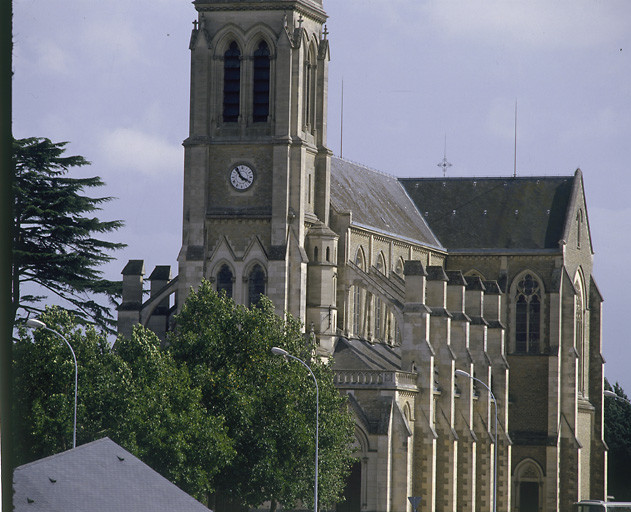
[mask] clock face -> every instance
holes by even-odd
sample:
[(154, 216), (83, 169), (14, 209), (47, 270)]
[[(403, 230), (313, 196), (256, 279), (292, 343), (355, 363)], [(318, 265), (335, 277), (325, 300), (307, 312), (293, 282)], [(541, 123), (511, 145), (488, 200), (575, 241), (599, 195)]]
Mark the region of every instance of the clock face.
[(230, 181), (232, 185), (235, 189), (243, 191), (249, 188), (252, 184), (254, 180), (254, 174), (253, 170), (249, 167), (243, 164), (234, 167), (230, 173)]

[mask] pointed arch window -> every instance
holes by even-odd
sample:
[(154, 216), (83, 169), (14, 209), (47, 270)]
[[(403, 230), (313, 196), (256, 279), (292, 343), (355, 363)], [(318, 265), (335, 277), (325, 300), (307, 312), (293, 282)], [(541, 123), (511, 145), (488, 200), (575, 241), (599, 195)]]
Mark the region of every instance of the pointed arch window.
[(584, 310), (582, 292), (582, 288), (578, 282), (574, 285), (579, 291), (576, 302), (575, 321), (575, 344), (578, 357), (578, 366), (577, 383), (578, 391), (586, 397), (587, 391), (588, 358), (584, 325)]
[(313, 127), (313, 119), (315, 91), (315, 81), (316, 63), (315, 52), (313, 48), (310, 48), (307, 52), (304, 67), (303, 89), (304, 103), (304, 125), (307, 127)]
[(385, 275), (386, 273), (386, 262), (384, 254), (380, 252), (377, 258), (376, 263), (376, 267), (379, 271), (381, 273)]
[(266, 278), (265, 273), (260, 264), (256, 264), (248, 276), (248, 306), (256, 305), (260, 301), (261, 295), (265, 295), (265, 286)]
[(262, 41), (259, 45), (258, 49), (254, 52), (253, 66), (253, 122), (266, 122), (269, 116), (270, 76), (270, 53), (269, 48), (266, 42)]
[(230, 268), (226, 263), (220, 269), (217, 275), (217, 292), (220, 293), (224, 292), (226, 296), (231, 298), (233, 295), (233, 289), (234, 277), (232, 272)]
[(583, 215), (582, 210), (579, 210), (577, 214), (576, 220), (577, 228), (577, 249), (581, 249), (581, 239), (583, 223)]
[(354, 263), (362, 270), (364, 271), (366, 270), (365, 259), (362, 249), (361, 248), (361, 247), (357, 250)]
[(353, 285), (353, 302), (352, 331), (355, 336), (359, 336), (360, 334), (361, 303), (361, 288), (357, 285)]
[(224, 78), (223, 101), (223, 121), (229, 123), (238, 121), (240, 110), (240, 95), (241, 53), (237, 44), (233, 41), (224, 55)]
[(515, 299), (516, 305), (515, 330), (515, 351), (518, 353), (529, 353), (533, 354), (540, 353), (541, 321), (541, 289), (538, 280), (534, 278), (532, 274), (525, 274), (518, 283)]
[(375, 338), (381, 339), (382, 335), (382, 320), (383, 322), (382, 315), (383, 314), (382, 307), (382, 302), (380, 297), (375, 296), (375, 325), (374, 329), (375, 333)]

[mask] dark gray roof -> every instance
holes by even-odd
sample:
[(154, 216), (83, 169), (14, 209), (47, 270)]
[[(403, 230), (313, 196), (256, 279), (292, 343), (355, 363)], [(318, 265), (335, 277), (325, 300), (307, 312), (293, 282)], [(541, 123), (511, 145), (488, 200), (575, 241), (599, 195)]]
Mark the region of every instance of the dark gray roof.
[(16, 468), (14, 474), (14, 508), (16, 512), (85, 512), (209, 512), (207, 508), (108, 438), (104, 438), (78, 447)]
[(559, 249), (559, 241), (563, 238), (568, 208), (571, 200), (575, 179), (580, 179), (577, 175), (561, 177), (474, 178), (439, 178), (433, 179), (401, 178), (401, 182), (427, 222), (444, 246), (450, 250), (457, 249)]
[(373, 344), (365, 340), (340, 338), (337, 344), (334, 352), (333, 365), (333, 370), (375, 370), (398, 371), (401, 369), (401, 358), (398, 349), (382, 343), (377, 343)]
[(331, 207), (338, 213), (352, 211), (352, 224), (426, 245), (441, 247), (440, 243), (419, 212), (397, 178), (339, 158), (331, 157)]

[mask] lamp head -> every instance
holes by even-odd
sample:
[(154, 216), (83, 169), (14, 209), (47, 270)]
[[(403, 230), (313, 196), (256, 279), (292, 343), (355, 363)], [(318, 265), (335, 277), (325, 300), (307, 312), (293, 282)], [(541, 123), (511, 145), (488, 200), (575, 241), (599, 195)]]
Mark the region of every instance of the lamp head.
[(46, 328), (47, 327), (45, 323), (39, 320), (32, 318), (27, 320), (26, 325), (28, 327), (34, 329), (42, 328)]
[(458, 369), (455, 370), (455, 375), (457, 376), (461, 376), (469, 378), (471, 378), (471, 375), (468, 373), (462, 370)]
[(277, 347), (272, 347), (271, 352), (275, 355), (283, 356), (287, 356), (288, 354), (288, 352), (281, 348)]
[(606, 397), (614, 398), (618, 398), (618, 395), (614, 392), (610, 390), (604, 390), (602, 394)]

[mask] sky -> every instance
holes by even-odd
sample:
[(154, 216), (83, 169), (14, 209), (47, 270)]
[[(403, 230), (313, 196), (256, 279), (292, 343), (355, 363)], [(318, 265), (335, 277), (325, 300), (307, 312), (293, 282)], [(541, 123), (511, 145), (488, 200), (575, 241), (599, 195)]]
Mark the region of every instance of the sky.
[[(400, 177), (440, 177), (444, 153), (451, 165), (446, 176), (513, 176), (515, 153), (518, 176), (572, 175), (578, 167), (583, 172), (595, 259), (594, 278), (604, 298), (603, 343), (606, 376), (631, 393), (631, 339), (626, 322), (630, 272), (623, 271), (631, 254), (631, 175), (631, 1), (615, 0), (324, 0), (330, 41), (328, 146), (337, 155), (354, 161)], [(93, 163), (74, 176), (100, 176), (107, 184), (98, 195), (115, 197), (99, 215), (102, 220), (123, 219), (126, 226), (111, 237), (129, 246), (104, 268), (107, 278), (118, 279), (127, 259), (144, 259), (147, 275), (158, 265), (170, 264), (177, 275), (176, 259), (181, 243), (183, 154), (182, 141), (187, 137), (190, 69), (189, 37), (196, 14), (190, 0), (14, 0), (13, 131), (15, 138), (35, 136), (69, 142), (67, 154), (81, 154)], [(341, 134), (342, 82), (343, 86), (343, 138)]]

